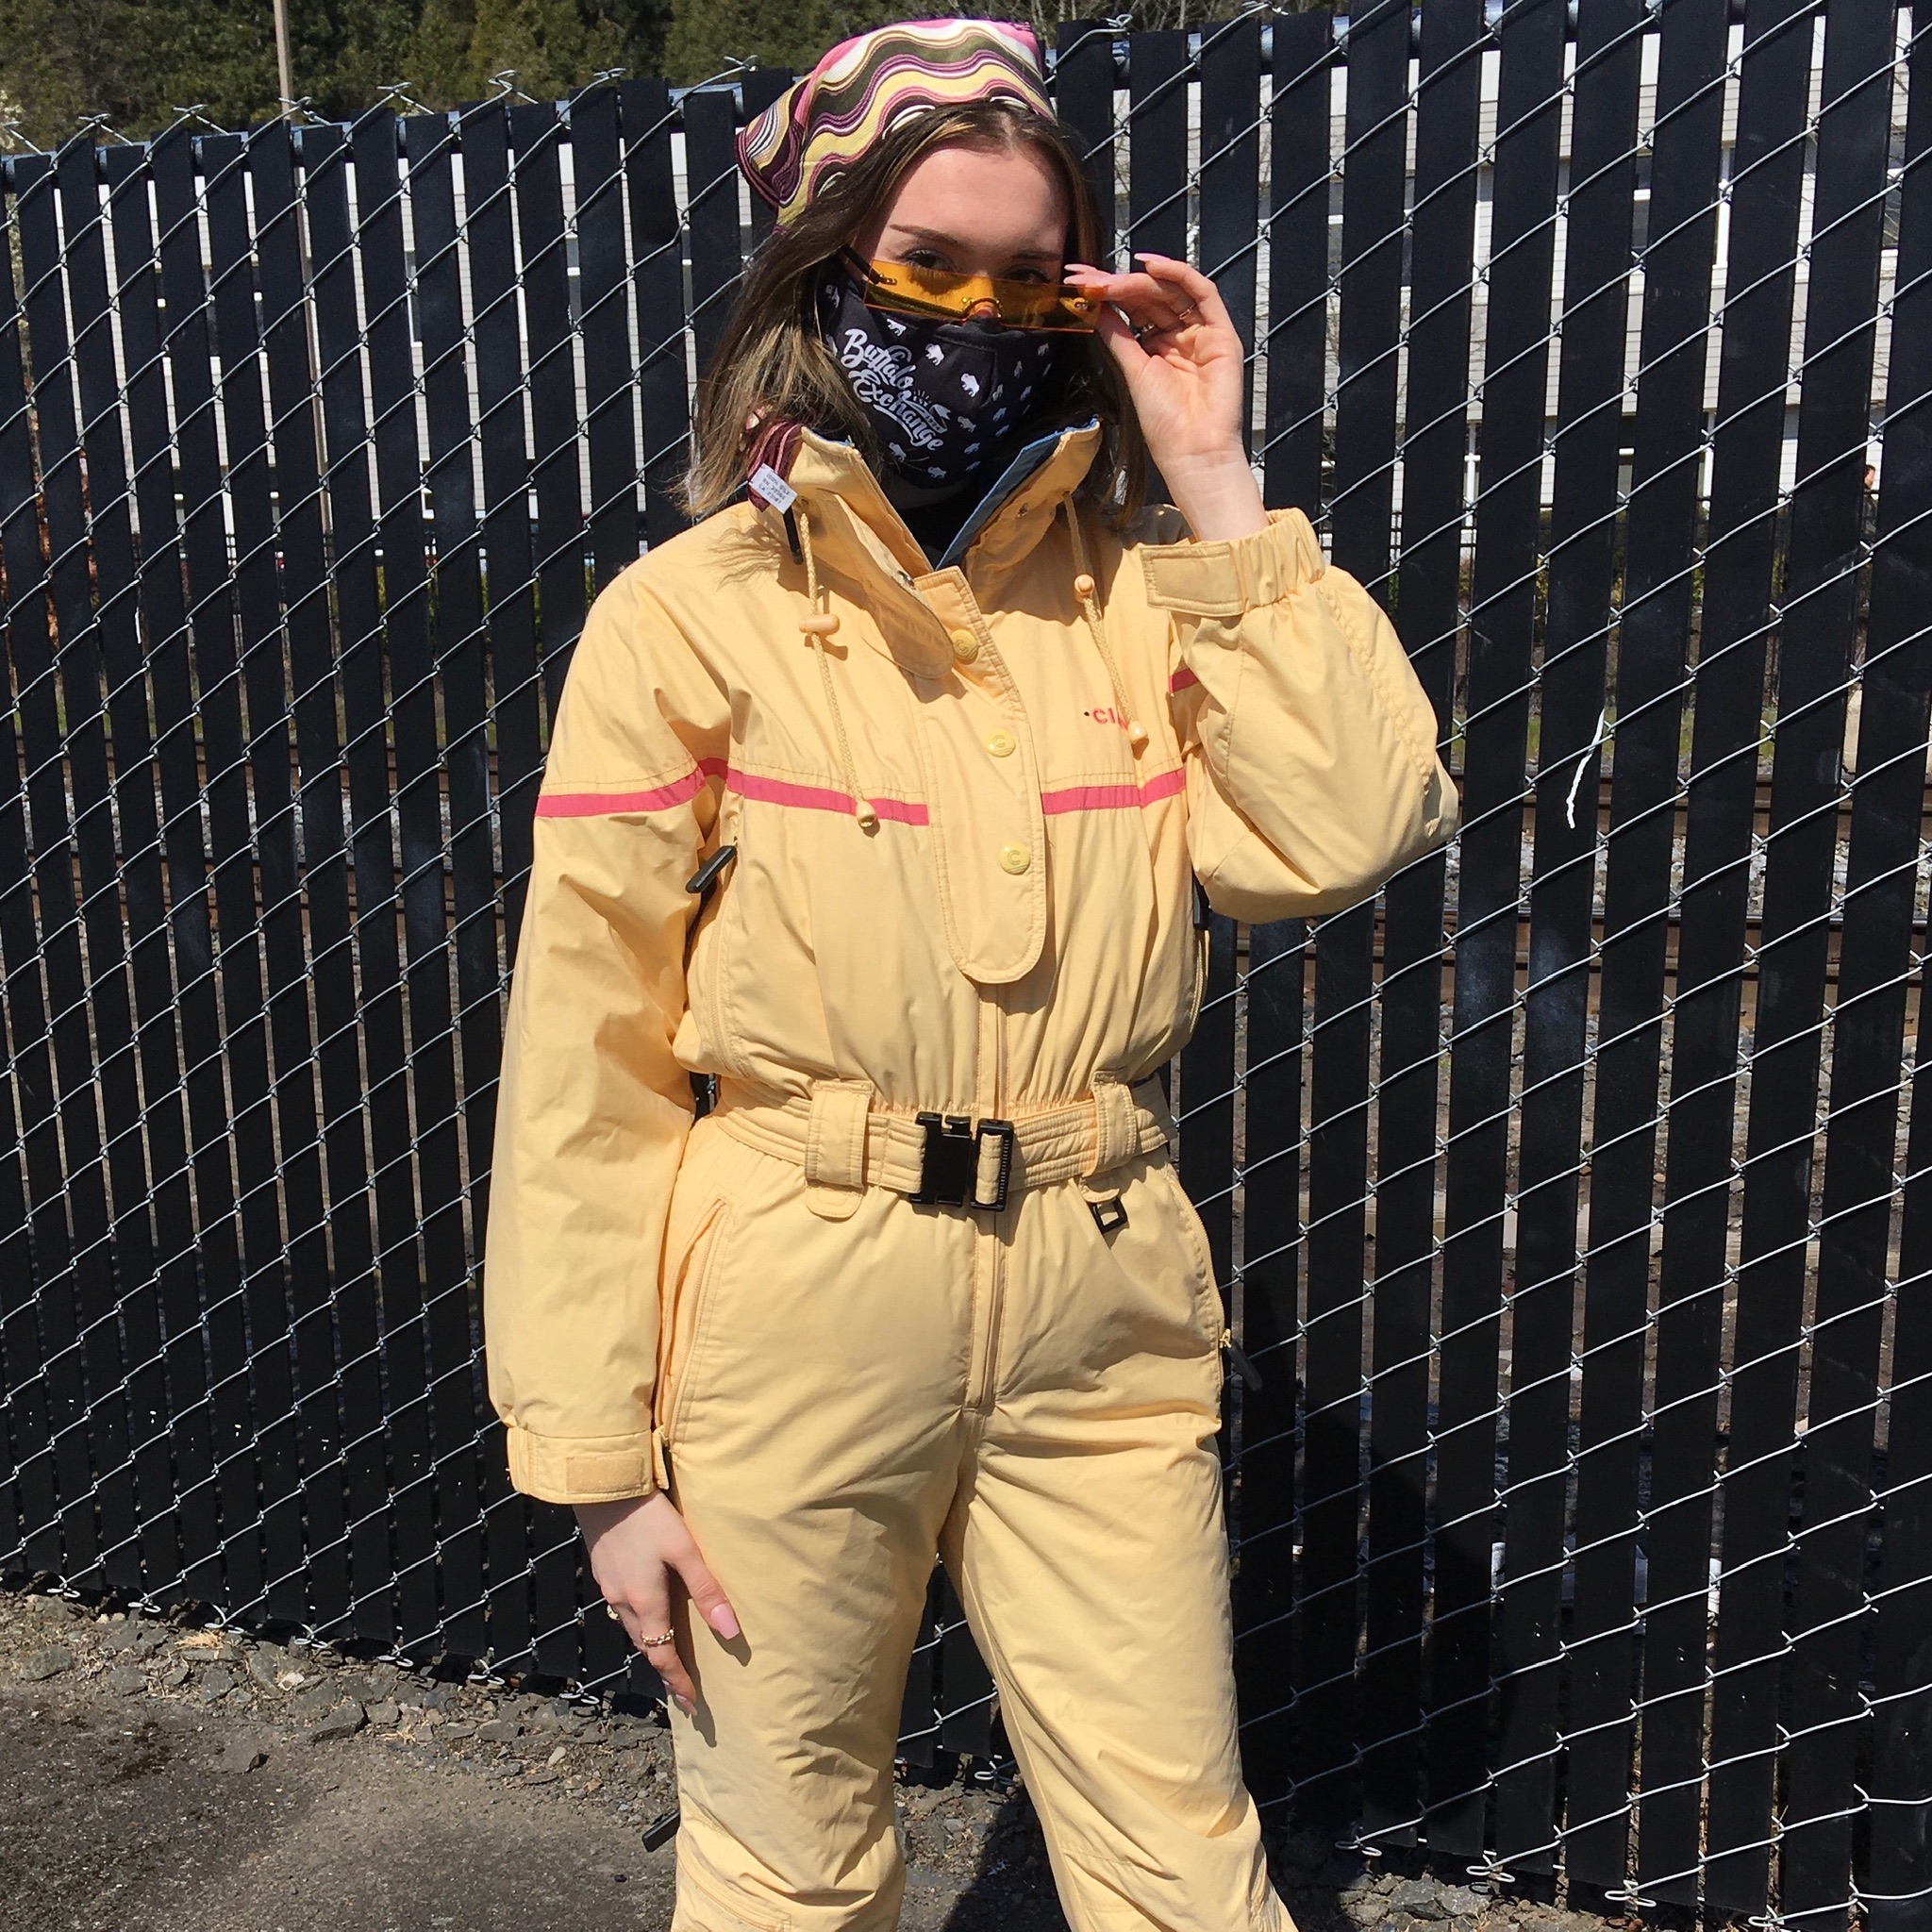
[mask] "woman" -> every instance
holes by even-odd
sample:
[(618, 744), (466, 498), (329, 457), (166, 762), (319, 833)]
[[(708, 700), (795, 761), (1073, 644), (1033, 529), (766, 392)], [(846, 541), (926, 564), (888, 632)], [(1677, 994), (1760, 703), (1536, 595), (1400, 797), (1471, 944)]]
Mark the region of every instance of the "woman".
[[(1192, 880), (1224, 913), (1265, 921), (1345, 906), (1452, 829), (1455, 808), (1429, 708), (1377, 607), (1322, 557), (1300, 512), (1265, 513), (1241, 442), (1242, 348), (1210, 280), (1177, 260), (1111, 274), (1076, 153), (1050, 115), (1031, 34), (986, 22), (923, 22), (846, 42), (745, 133), (743, 166), (777, 213), (700, 396), (691, 479), (697, 526), (645, 557), (598, 598), (572, 665), (543, 785), (505, 1065), (487, 1257), (490, 1377), (520, 1488), (577, 1508), (599, 1588), (672, 1695), (682, 1807), (678, 1928), (888, 1928), (904, 1884), (891, 1785), (901, 1690), (936, 1548), (966, 1604), (1074, 1927), (1287, 1928), (1238, 1766), (1217, 1430), (1224, 1326), (1206, 1241), (1170, 1167), (1158, 1070), (1188, 1037), (1201, 991)], [(1135, 511), (1144, 442), (1175, 508)], [(692, 1126), (691, 1073), (719, 1077), (718, 1109)]]

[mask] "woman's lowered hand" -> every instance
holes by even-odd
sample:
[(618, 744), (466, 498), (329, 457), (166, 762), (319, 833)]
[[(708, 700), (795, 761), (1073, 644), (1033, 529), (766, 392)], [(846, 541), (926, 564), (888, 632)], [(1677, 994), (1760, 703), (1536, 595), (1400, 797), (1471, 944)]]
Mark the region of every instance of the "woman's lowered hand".
[(720, 1635), (729, 1640), (740, 1636), (740, 1626), (724, 1591), (704, 1562), (683, 1519), (667, 1495), (660, 1491), (647, 1497), (575, 1506), (575, 1514), (586, 1542), (593, 1576), (611, 1613), (620, 1621), (634, 1646), (643, 1653), (680, 1708), (689, 1716), (695, 1710), (696, 1691), (674, 1638), (672, 1576), (679, 1577), (698, 1614)]
[(1225, 540), (1261, 530), (1268, 521), (1242, 441), (1243, 402), (1248, 376), (1242, 343), (1212, 280), (1184, 261), (1141, 252), (1140, 273), (1117, 274), (1082, 264), (1069, 264), (1065, 279), (1103, 304), (1097, 329), (1120, 368), (1151, 456), (1196, 539)]

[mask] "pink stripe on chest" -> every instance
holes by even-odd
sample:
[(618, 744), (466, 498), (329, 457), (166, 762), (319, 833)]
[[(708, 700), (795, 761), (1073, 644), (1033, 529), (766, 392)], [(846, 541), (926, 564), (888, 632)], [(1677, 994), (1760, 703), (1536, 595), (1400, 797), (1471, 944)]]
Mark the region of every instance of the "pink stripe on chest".
[[(683, 777), (663, 786), (632, 791), (545, 793), (537, 802), (537, 816), (559, 818), (623, 814), (670, 809), (689, 803), (711, 777), (722, 775), (728, 788), (746, 800), (850, 816), (855, 808), (850, 795), (832, 789), (726, 769), (721, 760), (708, 759)], [(1178, 769), (1154, 776), (1142, 784), (1086, 785), (1043, 791), (1041, 800), (1043, 815), (1135, 808), (1176, 795), (1185, 789), (1185, 772)], [(922, 802), (875, 797), (872, 806), (881, 820), (921, 826), (929, 824), (929, 808)]]
[[(835, 812), (849, 816), (855, 811), (851, 795), (833, 790), (732, 770), (726, 776), (726, 785), (742, 798), (797, 808)], [(928, 811), (925, 804), (878, 797), (870, 801), (879, 819), (921, 826), (928, 824)]]
[(1158, 774), (1141, 784), (1089, 785), (1041, 792), (1042, 813), (1052, 815), (1087, 811), (1135, 808), (1176, 795), (1185, 789), (1185, 771), (1179, 769)]

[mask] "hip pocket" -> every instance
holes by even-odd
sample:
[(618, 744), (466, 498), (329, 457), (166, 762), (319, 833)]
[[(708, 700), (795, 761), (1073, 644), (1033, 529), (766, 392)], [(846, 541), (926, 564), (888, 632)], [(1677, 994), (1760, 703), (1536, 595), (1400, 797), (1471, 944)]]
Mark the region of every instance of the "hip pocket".
[[(1186, 1021), (1179, 1036), (1183, 1041), (1191, 1039), (1198, 1023), (1204, 1001), (1205, 991), (1211, 968), (1211, 928), (1204, 924), (1197, 924), (1192, 932), (1192, 943), (1189, 956), (1191, 965), (1191, 978), (1188, 993)], [(1197, 883), (1194, 889), (1197, 895), (1201, 890)]]
[(707, 1338), (709, 1292), (732, 1214), (729, 1202), (719, 1198), (708, 1205), (674, 1266), (668, 1267), (661, 1299), (659, 1362), (654, 1404), (655, 1420), (667, 1444), (675, 1441), (690, 1408), (691, 1393)]
[(1170, 1193), (1180, 1228), (1182, 1242), (1192, 1262), (1195, 1322), (1204, 1348), (1220, 1350), (1227, 1323), (1215, 1272), (1210, 1243), (1202, 1219), (1179, 1180), (1171, 1159), (1158, 1162), (1155, 1172)]

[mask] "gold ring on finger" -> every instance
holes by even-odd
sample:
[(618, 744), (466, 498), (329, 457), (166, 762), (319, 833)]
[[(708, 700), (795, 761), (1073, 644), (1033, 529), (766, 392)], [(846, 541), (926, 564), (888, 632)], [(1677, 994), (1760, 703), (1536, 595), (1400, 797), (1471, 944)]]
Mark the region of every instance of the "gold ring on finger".
[(639, 1646), (641, 1650), (647, 1651), (654, 1648), (664, 1647), (674, 1644), (675, 1640), (675, 1629), (661, 1635), (641, 1640)]

